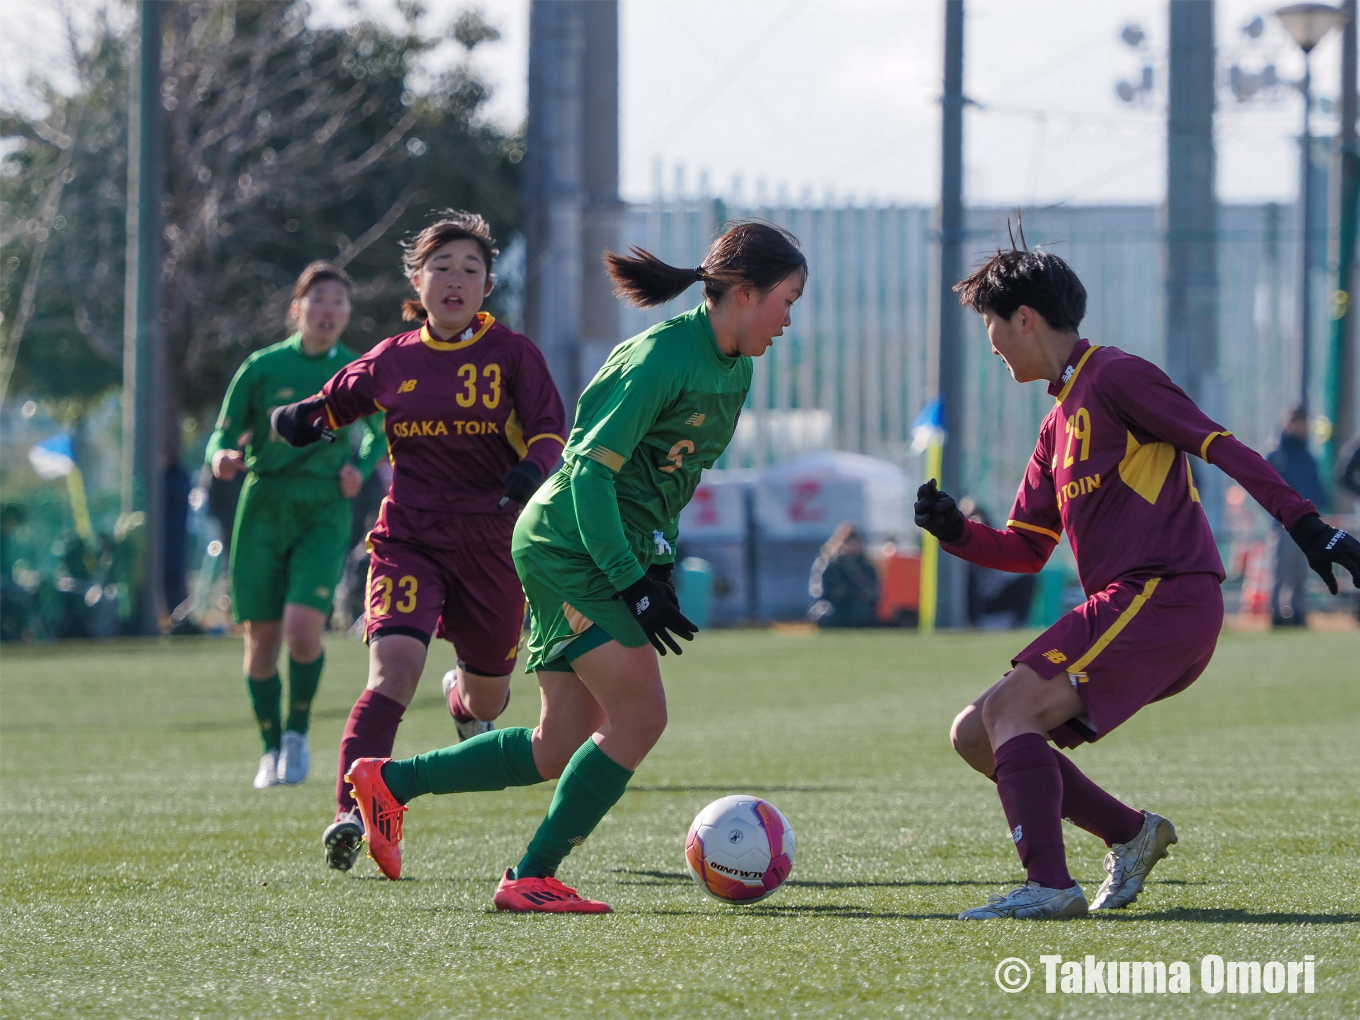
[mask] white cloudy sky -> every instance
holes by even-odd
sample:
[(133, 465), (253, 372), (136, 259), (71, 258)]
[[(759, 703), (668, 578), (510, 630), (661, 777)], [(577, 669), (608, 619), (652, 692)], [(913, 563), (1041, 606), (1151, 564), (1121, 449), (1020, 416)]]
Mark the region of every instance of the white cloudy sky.
[[(675, 190), (678, 166), (691, 192), (706, 177), (711, 189), (727, 193), (738, 176), (746, 189), (865, 200), (929, 203), (938, 193), (938, 132), (943, 6), (940, 0), (621, 0), (622, 184), (628, 198)], [(1166, 0), (969, 0), (966, 10), (966, 92), (978, 104), (966, 113), (966, 196), (972, 203), (1153, 202), (1163, 195)], [(1223, 89), (1218, 117), (1220, 197), (1225, 201), (1288, 199), (1295, 193), (1300, 97), (1283, 88), (1273, 100), (1239, 104)], [(529, 0), (480, 0), (479, 5), (504, 37), (477, 50), (477, 64), (496, 90), (490, 116), (509, 125), (525, 116)], [(1273, 60), (1287, 79), (1301, 76), (1302, 56), (1270, 14), (1274, 2), (1218, 0), (1219, 62), (1255, 69)], [(7, 102), (22, 99), (27, 68), (57, 60), (61, 0), (6, 0), (8, 27), (0, 42), (0, 87)], [(1147, 33), (1156, 86), (1147, 103), (1131, 107), (1115, 97), (1116, 81), (1137, 78), (1144, 57), (1118, 40), (1121, 28), (1134, 21)], [(1339, 89), (1340, 36), (1334, 33), (1313, 54), (1316, 94), (1335, 97)], [(444, 26), (466, 3), (456, 0), (428, 0), (427, 27)], [(355, 18), (348, 0), (314, 0), (318, 18), (342, 22)], [(1257, 13), (1265, 16), (1267, 31), (1253, 44), (1240, 30)], [(379, 17), (395, 18), (393, 0), (365, 0), (366, 8)], [(1335, 118), (1325, 113), (1314, 118), (1318, 133), (1335, 131)], [(80, 19), (97, 0), (64, 0)], [(434, 64), (454, 58), (449, 46), (431, 58)]]

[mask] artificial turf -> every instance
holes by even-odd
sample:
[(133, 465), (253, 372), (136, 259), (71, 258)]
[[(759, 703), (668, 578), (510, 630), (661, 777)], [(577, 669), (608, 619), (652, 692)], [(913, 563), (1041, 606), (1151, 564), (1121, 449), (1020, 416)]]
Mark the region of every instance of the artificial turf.
[[(1173, 818), (1181, 839), (1131, 910), (1069, 922), (958, 922), (953, 916), (1021, 878), (993, 786), (956, 758), (946, 739), (951, 716), (996, 677), (1027, 635), (710, 632), (665, 665), (671, 725), (613, 813), (566, 863), (561, 877), (616, 907), (607, 917), (508, 916), (489, 907), (496, 876), (516, 859), (550, 798), (549, 786), (418, 800), (407, 817), (404, 880), (389, 884), (365, 857), (350, 875), (326, 870), (318, 838), (331, 813), (335, 746), (349, 706), (364, 680), (363, 646), (333, 638), (313, 722), (313, 776), (301, 787), (252, 790), (258, 752), (235, 641), (211, 638), (4, 650), (0, 665), (0, 1015), (8, 1017), (549, 1017), (1360, 1016), (1360, 637), (1353, 633), (1225, 634), (1210, 670), (1188, 692), (1148, 709), (1095, 747), (1074, 752), (1079, 765), (1118, 795)], [(777, 803), (797, 833), (797, 858), (788, 884), (762, 905), (732, 908), (703, 898), (684, 872), (683, 837), (702, 805), (731, 792), (753, 792)], [(1188, 961), (1194, 976), (1189, 995), (1045, 994), (1041, 953), (1074, 959)], [(1200, 959), (1207, 955), (1257, 962), (1316, 960), (1314, 994), (1208, 994), (1200, 988)], [(453, 742), (456, 733), (439, 697), (438, 675), (452, 664), (448, 646), (437, 650), (397, 740), (398, 756)], [(1103, 876), (1099, 841), (1066, 825), (1072, 872), (1091, 895)], [(1035, 977), (1018, 995), (999, 991), (993, 971), (1008, 956), (1026, 960)], [(536, 688), (519, 675), (506, 724), (534, 724)]]

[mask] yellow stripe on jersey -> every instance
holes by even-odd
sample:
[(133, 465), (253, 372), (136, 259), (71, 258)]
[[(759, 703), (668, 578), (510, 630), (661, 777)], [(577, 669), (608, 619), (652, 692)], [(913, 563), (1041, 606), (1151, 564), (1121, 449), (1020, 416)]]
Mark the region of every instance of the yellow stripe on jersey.
[(1207, 461), (1207, 451), (1210, 444), (1214, 438), (1221, 436), (1228, 437), (1233, 435), (1228, 431), (1215, 431), (1206, 436), (1201, 446), (1200, 453), (1201, 459)]
[(1160, 582), (1161, 578), (1153, 578), (1147, 581), (1141, 593), (1135, 597), (1127, 608), (1118, 616), (1114, 622), (1079, 659), (1068, 668), (1069, 673), (1080, 674), (1122, 631), (1151, 597)]
[(615, 472), (621, 470), (625, 463), (625, 458), (613, 451), (601, 446), (595, 446), (585, 452), (584, 456), (597, 462)]
[(1130, 431), (1127, 435), (1126, 454), (1118, 466), (1120, 477), (1127, 485), (1148, 502), (1155, 505), (1160, 492), (1173, 465), (1177, 451), (1172, 445), (1162, 442), (1139, 444)]
[(1060, 534), (1046, 528), (1013, 519), (1007, 521), (1007, 528), (1019, 528), (1041, 534), (1050, 537), (1056, 542), (1061, 540)]
[(565, 445), (565, 441), (562, 437), (552, 433), (542, 433), (534, 436), (526, 441), (526, 447), (531, 446), (536, 442), (543, 439), (551, 439), (555, 440), (559, 443)]
[(522, 423), (516, 410), (512, 410), (506, 422), (505, 429), (506, 439), (521, 460), (527, 455), (528, 448), (523, 438)]
[(1082, 368), (1091, 355), (1098, 349), (1100, 345), (1091, 345), (1078, 362), (1063, 388), (1056, 398), (1056, 403), (1060, 404), (1066, 399)]
[(422, 342), (433, 349), (441, 351), (454, 351), (463, 349), (472, 345), (482, 338), (496, 321), (490, 313), (480, 311), (478, 315), (481, 320), (481, 325), (473, 335), (469, 336), (470, 328), (461, 335), (467, 338), (454, 342), (443, 341), (436, 337), (429, 328), (428, 322), (421, 327), (420, 335)]
[(1193, 476), (1188, 458), (1188, 454), (1185, 454), (1185, 461), (1190, 498), (1193, 502), (1197, 503), (1201, 502), (1199, 494), (1193, 480)]

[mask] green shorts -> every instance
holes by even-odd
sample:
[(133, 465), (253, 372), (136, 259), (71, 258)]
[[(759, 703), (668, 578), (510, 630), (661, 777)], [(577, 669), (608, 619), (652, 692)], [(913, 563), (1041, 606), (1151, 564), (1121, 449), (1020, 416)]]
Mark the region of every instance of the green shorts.
[(571, 542), (557, 540), (549, 523), (543, 504), (531, 502), (520, 516), (512, 539), (512, 555), (529, 605), (531, 617), (525, 671), (571, 672), (573, 660), (613, 639), (630, 648), (648, 644), (647, 637), (623, 601), (615, 598), (616, 589), (585, 551), (565, 547)]
[(235, 622), (281, 620), (285, 603), (301, 604), (329, 615), (351, 543), (352, 519), (350, 503), (339, 494), (338, 480), (310, 477), (264, 477), (249, 475), (240, 496), (233, 533), (230, 564), (232, 609)]

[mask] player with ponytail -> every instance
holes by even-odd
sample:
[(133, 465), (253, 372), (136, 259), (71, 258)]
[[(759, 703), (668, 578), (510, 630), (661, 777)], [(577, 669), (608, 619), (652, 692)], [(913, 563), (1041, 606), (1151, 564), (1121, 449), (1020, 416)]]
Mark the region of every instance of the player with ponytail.
[(803, 291), (808, 266), (795, 238), (775, 225), (748, 222), (734, 226), (714, 242), (701, 267), (673, 268), (640, 249), (604, 257), (619, 296), (635, 306), (654, 306), (675, 298), (698, 280), (705, 285), (700, 305), (617, 346), (581, 396), (561, 467), (531, 500), (514, 528), (513, 555), (532, 613), (526, 670), (537, 673), (543, 705), (538, 728), (506, 728), (407, 760), (366, 759), (351, 770), (359, 800), (386, 821), (381, 839), (369, 834), (371, 852), (388, 878), (400, 875), (401, 822), (406, 803), (419, 794), (501, 789), (559, 779), (549, 810), (517, 866), (506, 871), (492, 900), (501, 910), (600, 913), (611, 909), (602, 902), (585, 899), (554, 877), (563, 858), (584, 840), (622, 795), (629, 780), (666, 726), (666, 700), (657, 657), (693, 638), (696, 628), (680, 611), (672, 577), (679, 514), (694, 493), (702, 470), (713, 465), (729, 443), (752, 380), (752, 364), (791, 323), (790, 308)]

